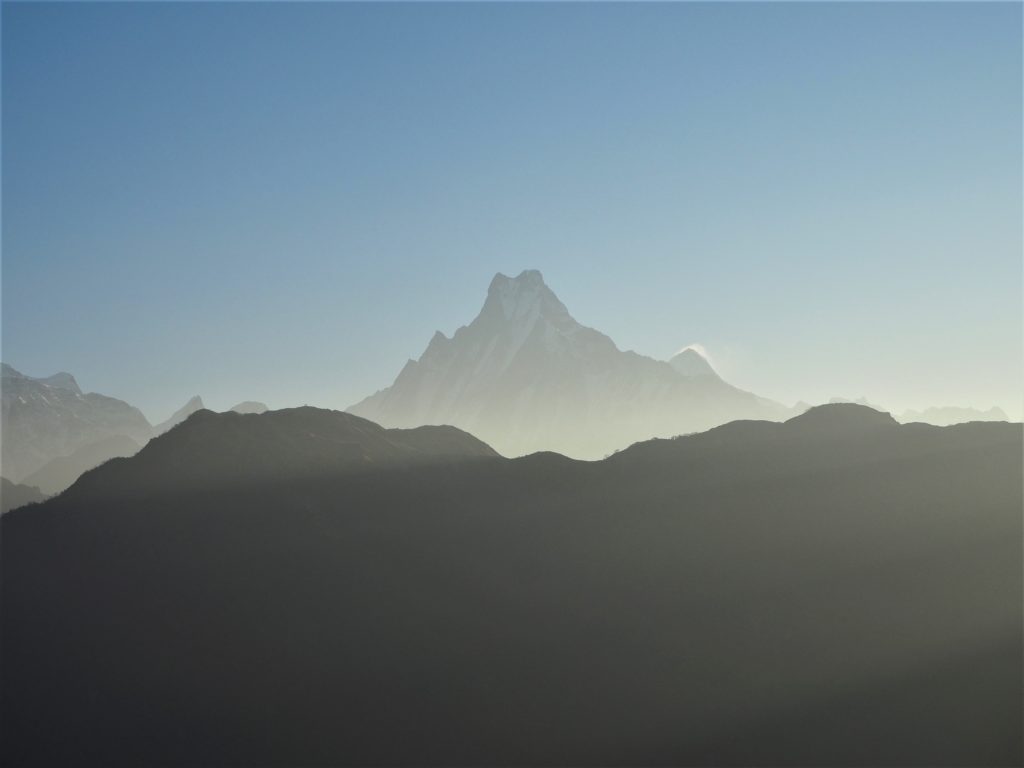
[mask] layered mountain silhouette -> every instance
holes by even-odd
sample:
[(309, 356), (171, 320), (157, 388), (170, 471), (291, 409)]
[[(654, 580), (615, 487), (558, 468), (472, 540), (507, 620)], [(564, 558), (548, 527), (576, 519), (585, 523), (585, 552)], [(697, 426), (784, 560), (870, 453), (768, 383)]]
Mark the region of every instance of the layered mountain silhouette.
[(190, 398), (181, 408), (176, 411), (166, 420), (154, 426), (152, 431), (154, 437), (166, 432), (184, 421), (194, 413), (205, 408), (201, 397), (197, 395)]
[(124, 435), (113, 435), (82, 446), (68, 455), (54, 458), (41, 468), (26, 477), (24, 483), (38, 488), (47, 495), (54, 495), (61, 492), (72, 484), (85, 472), (113, 458), (131, 456), (140, 449), (140, 445), (131, 438)]
[[(911, 409), (905, 410), (895, 418), (902, 423), (920, 422), (940, 426), (947, 426), (978, 421), (1009, 421), (1009, 417), (1001, 408), (993, 407), (985, 411), (969, 407), (944, 406), (946, 407), (930, 407), (919, 411)], [(862, 405), (883, 412), (888, 412), (885, 406), (868, 401), (865, 397), (854, 398), (834, 397), (829, 399), (828, 404), (839, 404), (848, 403)], [(795, 414), (803, 413), (814, 406), (802, 401), (796, 404), (793, 409)]]
[(41, 492), (39, 488), (25, 484), (14, 483), (6, 478), (0, 476), (0, 514), (4, 513), (28, 504), (41, 502), (46, 499), (46, 495)]
[[(0, 427), (2, 438), (2, 469), (4, 476), (30, 486), (36, 486), (48, 495), (59, 493), (69, 486), (83, 473), (112, 458), (130, 456), (152, 438), (170, 430), (204, 407), (201, 397), (195, 396), (166, 420), (153, 427), (138, 409), (121, 400), (94, 393), (83, 394), (72, 374), (64, 372), (41, 378), (26, 376), (7, 364), (2, 364), (2, 421)], [(261, 413), (267, 410), (266, 404), (255, 401), (242, 401), (230, 410), (240, 413)]]
[(148, 440), (151, 434), (150, 424), (139, 410), (120, 400), (95, 393), (82, 393), (71, 374), (62, 373), (46, 378), (33, 378), (22, 374), (7, 364), (2, 364), (2, 422), (0, 426), (3, 435), (1, 464), (4, 476), (16, 482), (41, 469), (54, 458), (69, 455), (90, 444), (115, 435), (125, 436), (140, 444)]
[(276, 482), (280, 479), (318, 478), (382, 468), (496, 457), (494, 450), (473, 436), (449, 426), (431, 426), (406, 430), (388, 429), (351, 414), (308, 407), (270, 411), (263, 414), (215, 413), (206, 409), (195, 412), (177, 427), (150, 442), (133, 458), (109, 462), (99, 470), (83, 476), (73, 490), (78, 494), (136, 494), (161, 489), (165, 492), (211, 488), (253, 488)]
[(791, 413), (785, 407), (730, 386), (719, 377), (696, 350), (687, 350), (668, 363), (618, 349), (610, 337), (576, 322), (536, 270), (526, 270), (514, 279), (498, 273), (491, 283), (482, 311), (470, 325), (459, 328), (450, 339), (437, 331), (419, 360), (407, 362), (393, 384), (348, 409), (354, 413), (390, 427), (409, 427), (427, 424), (450, 424), (473, 433), (505, 455), (514, 456), (545, 450), (593, 460), (642, 439), (698, 431), (735, 419), (781, 419)]
[(644, 441), (600, 462), (581, 462), (547, 452), (509, 460), (455, 427), (389, 430), (350, 414), (304, 408), (256, 414), (197, 412), (130, 458), (116, 458), (87, 473), (59, 497), (3, 515), (0, 533), (0, 719), (2, 761), (11, 765), (762, 765), (1019, 766), (1022, 761), (1022, 429), (1020, 424), (904, 425), (861, 405), (821, 406), (782, 423), (742, 420), (682, 438)]
[(946, 407), (930, 407), (921, 411), (909, 410), (902, 413), (899, 419), (903, 422), (923, 422), (942, 426), (973, 421), (1008, 421), (1008, 416), (1003, 410), (997, 407), (993, 407), (985, 411), (966, 407), (944, 406)]

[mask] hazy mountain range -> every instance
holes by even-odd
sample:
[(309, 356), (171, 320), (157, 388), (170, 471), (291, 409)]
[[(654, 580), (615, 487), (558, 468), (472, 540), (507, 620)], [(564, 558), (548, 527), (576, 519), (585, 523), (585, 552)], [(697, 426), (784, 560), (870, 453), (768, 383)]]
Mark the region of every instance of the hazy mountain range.
[(0, 550), (2, 756), (4, 765), (769, 765), (1021, 765), (1022, 429), (1020, 424), (904, 425), (868, 407), (836, 403), (783, 422), (738, 421), (693, 436), (642, 442), (600, 462), (580, 462), (549, 452), (509, 460), (454, 426), (389, 430), (350, 414), (305, 408), (248, 415), (199, 411), (128, 458), (116, 458), (91, 471), (57, 498), (3, 515)]
[(694, 348), (663, 362), (619, 349), (607, 336), (577, 323), (534, 270), (512, 278), (496, 275), (479, 316), (449, 338), (438, 332), (418, 361), (409, 361), (392, 386), (352, 407), (359, 415), (306, 407), (272, 411), (252, 400), (215, 414), (196, 396), (155, 427), (129, 403), (82, 391), (69, 373), (34, 379), (4, 365), (2, 518), (0, 534), (0, 763), (15, 765), (97, 764), (378, 765), (1020, 765), (1022, 585), (1022, 429), (998, 410), (938, 409), (901, 414), (901, 421), (971, 420), (956, 426), (902, 423), (869, 402), (787, 407), (730, 386)]
[(52, 459), (69, 455), (88, 444), (116, 435), (125, 436), (142, 444), (151, 437), (151, 426), (141, 411), (120, 400), (95, 393), (82, 393), (72, 375), (64, 373), (45, 378), (31, 378), (3, 363), (0, 385), (2, 392), (2, 455), (1, 460), (3, 476), (16, 482), (40, 469)]
[[(725, 382), (699, 352), (690, 347), (665, 362), (618, 349), (610, 337), (576, 322), (535, 269), (512, 278), (499, 274), (493, 278), (479, 316), (448, 338), (438, 331), (418, 360), (409, 360), (393, 384), (349, 408), (351, 412), (390, 428), (448, 424), (467, 430), (507, 457), (550, 450), (575, 458), (596, 459), (641, 440), (697, 432), (737, 419), (782, 420), (812, 407), (802, 402), (791, 408), (739, 389)], [(153, 426), (138, 409), (120, 400), (95, 393), (83, 394), (72, 374), (62, 372), (42, 379), (26, 376), (5, 363), (2, 370), (2, 475), (10, 480), (35, 486), (48, 495), (60, 492), (87, 470), (111, 458), (127, 456), (205, 407), (201, 397), (194, 396), (169, 418)], [(898, 420), (945, 424), (979, 420), (1007, 420), (1001, 409), (934, 408), (898, 415)], [(230, 410), (241, 413), (263, 413), (266, 404), (244, 400)], [(887, 410), (861, 399), (856, 402)]]
[(919, 411), (907, 409), (898, 417), (901, 422), (921, 422), (944, 426), (972, 421), (1008, 421), (1008, 416), (1003, 410), (997, 407), (992, 407), (986, 411), (970, 408), (948, 406), (944, 407), (932, 407)]
[(166, 432), (189, 417), (192, 414), (205, 408), (201, 397), (197, 395), (190, 398), (185, 405), (176, 411), (166, 420), (154, 426), (152, 430), (153, 436), (157, 436)]
[[(59, 493), (85, 471), (111, 458), (131, 455), (154, 436), (164, 433), (204, 406), (200, 397), (194, 397), (168, 419), (153, 427), (139, 409), (121, 400), (95, 393), (83, 393), (72, 375), (64, 372), (41, 378), (26, 376), (7, 364), (2, 364), (0, 437), (2, 441), (1, 475), (9, 480), (36, 487), (47, 494)], [(232, 409), (252, 413), (266, 411), (265, 404), (247, 400)]]

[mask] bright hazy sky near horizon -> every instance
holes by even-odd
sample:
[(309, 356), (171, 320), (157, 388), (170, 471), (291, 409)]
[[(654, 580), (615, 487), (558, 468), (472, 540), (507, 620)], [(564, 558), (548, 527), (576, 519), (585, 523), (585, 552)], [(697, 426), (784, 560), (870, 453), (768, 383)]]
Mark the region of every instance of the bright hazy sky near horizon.
[(448, 335), (477, 315), (493, 273), (538, 268), (576, 319), (609, 334), (620, 347), (664, 359), (690, 343), (704, 346), (725, 378), (740, 387), (787, 403), (864, 396), (897, 412), (932, 405), (999, 406), (1019, 420), (1024, 387), (1022, 340), (1022, 7), (1019, 3), (539, 4), (4, 4), (2, 8), (3, 212), (2, 359), (31, 376), (70, 370), (84, 389), (124, 398), (159, 422), (196, 393), (217, 410), (247, 399), (342, 408), (389, 384), (409, 357), (418, 357), (437, 328)]

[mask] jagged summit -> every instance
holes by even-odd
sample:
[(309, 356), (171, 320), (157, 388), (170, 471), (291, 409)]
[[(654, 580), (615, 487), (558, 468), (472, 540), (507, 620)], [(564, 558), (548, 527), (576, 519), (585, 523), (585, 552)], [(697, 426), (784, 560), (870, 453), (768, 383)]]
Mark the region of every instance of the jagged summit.
[(480, 316), (487, 319), (496, 318), (511, 322), (528, 322), (538, 316), (558, 324), (575, 324), (564, 305), (544, 282), (542, 275), (538, 270), (525, 270), (513, 279), (501, 273), (496, 274), (490, 284), (486, 300)]
[(73, 375), (67, 372), (60, 372), (47, 377), (35, 377), (27, 376), (6, 363), (1, 363), (0, 369), (4, 378), (22, 379), (35, 382), (49, 387), (67, 390), (80, 396), (82, 393)]
[(505, 455), (513, 456), (548, 450), (579, 458), (598, 458), (638, 440), (702, 430), (738, 418), (783, 418), (790, 413), (779, 405), (734, 388), (715, 375), (695, 375), (695, 371), (715, 373), (705, 361), (684, 356), (678, 363), (691, 372), (679, 371), (674, 365), (619, 349), (609, 337), (577, 322), (536, 270), (525, 270), (514, 278), (499, 273), (491, 280), (482, 309), (474, 320), (448, 337), (438, 330), (419, 359), (408, 361), (392, 385), (351, 407), (349, 411), (389, 427), (408, 427), (426, 424), (452, 424), (480, 437)]
[(565, 306), (545, 283), (540, 272), (536, 270), (526, 270), (513, 278), (498, 272), (491, 281), (485, 302), (474, 324), (492, 327), (513, 325), (528, 327), (541, 320), (562, 332), (570, 332), (580, 327), (570, 314)]

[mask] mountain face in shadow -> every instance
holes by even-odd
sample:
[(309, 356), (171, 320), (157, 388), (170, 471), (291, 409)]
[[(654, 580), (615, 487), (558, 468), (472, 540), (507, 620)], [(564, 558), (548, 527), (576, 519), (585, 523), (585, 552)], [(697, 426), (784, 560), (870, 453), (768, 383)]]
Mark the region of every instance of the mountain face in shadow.
[(12, 765), (557, 765), (1017, 766), (1021, 765), (1022, 431), (1020, 424), (904, 425), (857, 405), (817, 407), (784, 423), (740, 420), (697, 435), (639, 443), (601, 462), (579, 462), (552, 453), (507, 460), (453, 427), (390, 431), (352, 415), (307, 409), (251, 415), (200, 411), (129, 459), (115, 459), (87, 473), (60, 497), (4, 515), (0, 540), (2, 762)]
[(150, 437), (151, 427), (141, 412), (123, 401), (94, 393), (83, 394), (71, 374), (61, 373), (45, 378), (28, 377), (6, 364), (2, 364), (2, 422), (0, 426), (3, 436), (1, 462), (4, 475), (17, 482), (41, 468), (54, 458), (68, 455), (83, 447), (114, 435), (122, 435), (142, 444)]
[(4, 477), (0, 477), (0, 514), (2, 514), (25, 505), (44, 501), (47, 497), (36, 487), (24, 484), (16, 484)]
[(527, 270), (514, 279), (499, 274), (492, 280), (484, 306), (476, 319), (449, 338), (437, 332), (418, 361), (409, 361), (391, 386), (352, 406), (349, 411), (389, 427), (408, 427), (426, 424), (453, 424), (478, 436), (504, 455), (512, 456), (547, 450), (585, 459), (596, 459), (639, 440), (701, 430), (732, 420), (744, 418), (780, 419), (789, 414), (785, 408), (724, 383), (694, 349), (680, 355), (671, 364), (621, 350), (606, 335), (577, 323), (535, 270)]

